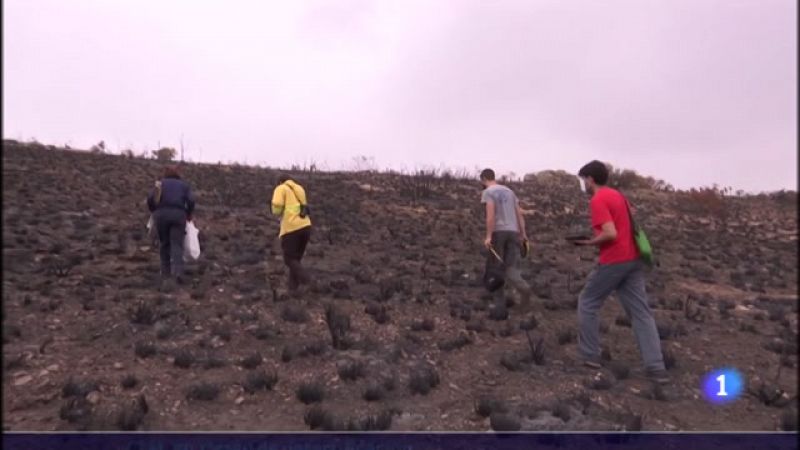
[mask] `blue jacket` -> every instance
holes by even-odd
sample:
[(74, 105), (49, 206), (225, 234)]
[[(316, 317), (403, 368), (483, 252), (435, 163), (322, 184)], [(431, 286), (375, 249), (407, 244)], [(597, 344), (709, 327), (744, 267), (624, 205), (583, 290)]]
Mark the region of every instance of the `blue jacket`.
[(165, 178), (161, 180), (161, 195), (160, 202), (156, 205), (155, 198), (155, 187), (148, 196), (147, 201), (149, 210), (152, 212), (162, 208), (175, 208), (184, 210), (188, 215), (192, 214), (195, 207), (195, 200), (190, 185), (186, 182), (177, 178)]

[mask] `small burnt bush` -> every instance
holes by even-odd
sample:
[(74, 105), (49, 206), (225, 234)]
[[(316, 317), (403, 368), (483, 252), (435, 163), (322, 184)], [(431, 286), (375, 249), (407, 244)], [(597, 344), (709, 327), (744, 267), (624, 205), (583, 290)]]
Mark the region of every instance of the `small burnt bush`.
[(532, 331), (538, 326), (538, 322), (535, 316), (531, 314), (520, 322), (519, 328), (524, 331)]
[(211, 369), (222, 368), (226, 366), (227, 362), (225, 359), (218, 355), (211, 354), (207, 356), (206, 360), (204, 361), (203, 368), (207, 370)]
[(333, 420), (331, 413), (319, 405), (314, 405), (305, 412), (304, 421), (310, 430), (316, 430), (322, 428), (325, 423), (329, 423)]
[(557, 341), (559, 345), (564, 345), (569, 344), (575, 342), (577, 336), (574, 330), (570, 328), (563, 328), (557, 331)]
[(288, 304), (282, 309), (281, 314), (281, 318), (285, 321), (292, 323), (305, 323), (311, 318), (305, 308), (300, 305), (294, 304)]
[(509, 315), (508, 309), (505, 304), (497, 303), (490, 306), (488, 314), (489, 319), (496, 321), (504, 321), (508, 319)]
[(99, 385), (96, 381), (90, 380), (77, 380), (70, 378), (62, 388), (62, 398), (75, 397), (84, 397), (91, 392), (99, 390)]
[(663, 360), (666, 370), (670, 370), (676, 367), (677, 363), (677, 360), (674, 352), (669, 349), (663, 349), (662, 354)]
[(247, 394), (253, 394), (259, 391), (268, 390), (272, 390), (278, 380), (277, 372), (268, 372), (259, 371), (257, 372), (249, 372), (242, 386)]
[(151, 326), (155, 321), (156, 317), (156, 313), (152, 305), (148, 302), (140, 301), (130, 310), (131, 322), (132, 324)]
[(298, 400), (305, 404), (320, 403), (324, 397), (324, 388), (320, 383), (314, 382), (304, 382), (296, 389), (296, 396)]
[(386, 394), (384, 387), (380, 384), (376, 383), (371, 383), (364, 389), (362, 397), (366, 401), (371, 402), (383, 400)]
[(504, 432), (513, 432), (521, 430), (521, 423), (517, 418), (505, 413), (493, 413), (490, 417), (490, 426), (493, 431)]
[(626, 327), (630, 328), (632, 325), (630, 320), (628, 316), (626, 315), (620, 315), (616, 317), (615, 321), (615, 325), (616, 325), (620, 327)]
[(303, 351), (306, 355), (313, 356), (318, 356), (324, 354), (327, 348), (327, 343), (323, 340), (316, 340), (305, 344)]
[(473, 341), (465, 334), (461, 334), (454, 338), (443, 341), (438, 344), (439, 349), (443, 351), (448, 352), (456, 350), (464, 347), (468, 345)]
[(157, 351), (155, 344), (150, 341), (140, 341), (135, 344), (135, 353), (137, 357), (142, 358), (147, 358), (155, 355)]
[(122, 378), (120, 385), (121, 384), (122, 389), (132, 389), (136, 387), (139, 383), (139, 381), (133, 374), (129, 374)]
[(187, 349), (183, 349), (178, 351), (174, 359), (174, 365), (180, 368), (188, 369), (193, 365), (196, 360), (195, 356)]
[(393, 415), (391, 411), (385, 410), (379, 413), (367, 415), (366, 417), (362, 418), (359, 424), (360, 431), (384, 431), (389, 430), (392, 424)]
[(439, 385), (440, 381), (439, 375), (435, 368), (429, 365), (421, 365), (414, 368), (410, 374), (409, 383), (409, 388), (412, 394), (416, 394), (427, 395), (431, 390)]
[(624, 380), (628, 378), (630, 374), (630, 369), (628, 365), (620, 361), (614, 361), (609, 364), (609, 369), (614, 376), (618, 380)]
[(215, 324), (211, 330), (211, 334), (218, 337), (222, 340), (226, 342), (230, 341), (232, 337), (232, 332), (231, 327), (228, 323)]
[(354, 381), (364, 376), (365, 374), (365, 368), (364, 364), (360, 361), (346, 360), (348, 361), (342, 361), (337, 364), (337, 371), (339, 376), (342, 380), (349, 381)]
[(261, 365), (263, 361), (263, 359), (260, 353), (256, 352), (244, 358), (240, 361), (240, 365), (244, 368), (250, 370), (254, 369)]
[(507, 409), (506, 405), (501, 401), (497, 399), (489, 397), (481, 397), (476, 401), (475, 406), (475, 412), (480, 416), (485, 418), (490, 416), (494, 413), (506, 413)]
[(212, 401), (215, 400), (218, 396), (220, 392), (220, 388), (217, 384), (205, 382), (202, 382), (190, 385), (186, 392), (186, 400)]

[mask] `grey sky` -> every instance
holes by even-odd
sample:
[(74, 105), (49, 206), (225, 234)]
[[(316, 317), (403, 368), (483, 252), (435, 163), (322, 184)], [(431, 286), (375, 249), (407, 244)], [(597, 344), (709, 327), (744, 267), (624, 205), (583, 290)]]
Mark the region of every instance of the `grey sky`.
[(410, 169), (429, 165), (471, 169), (484, 166), (519, 174), (549, 169), (574, 171), (594, 157), (685, 187), (716, 184), (755, 191), (797, 187), (797, 2), (793, 0), (532, 0), (290, 1), (13, 0), (3, 2), (3, 136), (85, 148), (101, 140), (116, 149), (152, 150), (157, 144), (176, 146), (183, 132), (188, 157), (197, 161), (243, 161), (277, 166), (314, 161), (333, 170), (350, 165), (354, 155), (373, 156), (379, 166)]

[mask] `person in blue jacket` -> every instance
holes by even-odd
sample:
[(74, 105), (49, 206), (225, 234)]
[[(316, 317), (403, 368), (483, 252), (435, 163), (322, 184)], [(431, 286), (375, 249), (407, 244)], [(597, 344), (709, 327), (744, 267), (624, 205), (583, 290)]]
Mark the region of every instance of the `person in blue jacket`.
[(186, 223), (191, 221), (195, 205), (195, 199), (190, 186), (186, 181), (182, 180), (176, 166), (166, 166), (163, 178), (158, 182), (147, 198), (148, 207), (153, 215), (160, 243), (161, 276), (167, 278), (173, 276), (178, 283), (183, 283), (184, 269), (183, 258)]

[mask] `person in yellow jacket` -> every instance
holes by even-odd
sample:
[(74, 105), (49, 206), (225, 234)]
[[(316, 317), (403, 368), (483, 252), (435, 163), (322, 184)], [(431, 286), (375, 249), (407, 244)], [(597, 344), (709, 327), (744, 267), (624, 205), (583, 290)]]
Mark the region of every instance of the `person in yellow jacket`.
[(309, 283), (309, 278), (301, 263), (306, 248), (311, 236), (311, 220), (307, 213), (307, 201), (305, 189), (287, 174), (280, 174), (277, 185), (273, 192), (272, 205), (272, 213), (281, 217), (280, 231), (279, 235), (285, 264), (289, 268), (288, 289), (292, 292), (296, 292), (299, 287)]

